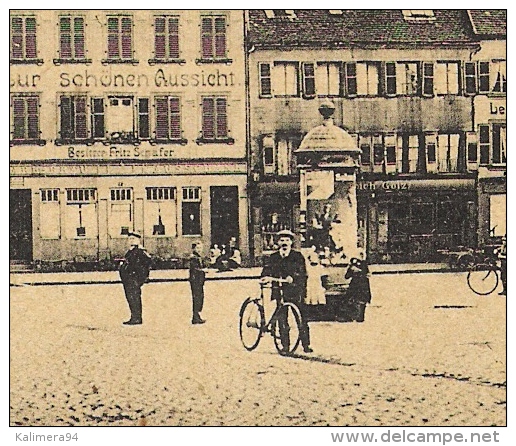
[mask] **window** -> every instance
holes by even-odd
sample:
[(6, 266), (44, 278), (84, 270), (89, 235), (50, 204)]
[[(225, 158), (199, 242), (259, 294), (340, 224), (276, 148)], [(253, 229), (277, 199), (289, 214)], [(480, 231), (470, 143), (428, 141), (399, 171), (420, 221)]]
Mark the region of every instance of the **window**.
[(109, 58), (103, 62), (133, 62), (133, 28), (132, 18), (127, 16), (110, 16), (107, 21), (108, 42), (107, 54)]
[(138, 135), (140, 139), (146, 139), (150, 138), (150, 127), (149, 104), (149, 98), (138, 98)]
[(222, 16), (204, 16), (201, 20), (201, 61), (215, 61), (217, 60), (228, 61), (227, 56), (226, 27), (226, 17)]
[(506, 124), (492, 124), (492, 163), (495, 164), (506, 163)]
[(176, 191), (176, 187), (148, 187), (146, 190), (145, 215), (145, 234), (149, 236), (168, 236), (173, 237), (177, 236), (177, 214)]
[(326, 97), (339, 96), (340, 92), (340, 64), (331, 62), (318, 62), (316, 67), (315, 76), (315, 80), (317, 95), (320, 97)]
[(465, 93), (469, 95), (475, 94), (477, 90), (477, 66), (475, 62), (466, 62), (464, 65), (464, 75), (465, 89)]
[(301, 134), (294, 133), (292, 134), (278, 134), (275, 139), (272, 135), (265, 135), (262, 140), (262, 148), (264, 169), (264, 173), (267, 175), (271, 174), (276, 175), (292, 175), (296, 169), (294, 152), (300, 145), (302, 138)]
[(398, 148), (399, 153), (397, 159), (398, 165), (397, 167), (399, 172), (404, 173), (416, 173), (418, 165), (419, 143), (419, 135), (415, 134), (404, 134), (400, 136)]
[(155, 58), (154, 62), (178, 61), (180, 55), (179, 48), (179, 18), (172, 16), (160, 16), (155, 17), (154, 26), (154, 34)]
[(453, 94), (455, 95), (459, 93), (459, 62), (437, 62), (435, 69), (435, 86), (436, 94)]
[(385, 94), (388, 96), (395, 96), (397, 91), (396, 89), (397, 85), (396, 78), (396, 64), (393, 62), (389, 62), (385, 64)]
[(303, 87), (303, 93), (304, 97), (308, 98), (312, 98), (316, 95), (315, 78), (315, 67), (314, 63), (302, 63)]
[(40, 196), (41, 200), (40, 205), (40, 236), (44, 239), (60, 239), (60, 216), (59, 193), (59, 189), (40, 189)]
[(260, 97), (272, 97), (271, 72), (271, 67), (270, 63), (259, 63), (259, 89), (260, 87), (259, 93)]
[(396, 169), (396, 138), (394, 134), (386, 134), (384, 141), (385, 148), (386, 170), (387, 173), (394, 173)]
[(275, 143), (274, 139), (272, 135), (265, 135), (262, 140), (262, 147), (264, 170), (264, 174), (268, 175), (269, 174), (275, 174)]
[(382, 135), (374, 135), (373, 138), (373, 162), (375, 166), (382, 166), (384, 162), (384, 147)]
[(182, 190), (183, 194), (182, 205), (182, 235), (201, 235), (201, 187), (184, 187)]
[(228, 137), (229, 132), (228, 128), (227, 109), (227, 99), (224, 97), (204, 97), (202, 100), (202, 141), (206, 142), (222, 140), (223, 141), (232, 141), (232, 139)]
[(424, 63), (423, 66), (423, 89), (422, 87), (423, 96), (434, 96), (434, 67), (433, 63)]
[(110, 191), (110, 202), (109, 225), (109, 233), (111, 237), (118, 237), (122, 235), (126, 235), (134, 229), (133, 224), (132, 188), (112, 188)]
[(489, 73), (490, 71), (489, 62), (479, 62), (478, 69), (478, 83), (479, 93), (486, 94), (490, 92), (490, 82)]
[(12, 16), (10, 22), (10, 59), (11, 63), (43, 63), (42, 59), (37, 59), (37, 51), (36, 40), (37, 26), (35, 17)]
[(66, 238), (70, 239), (79, 238), (96, 238), (98, 234), (98, 230), (96, 204), (96, 190), (87, 188), (83, 189), (75, 188), (66, 190), (66, 204), (65, 219), (66, 223), (65, 230)]
[(507, 89), (506, 76), (506, 61), (492, 61), (490, 68), (491, 69), (490, 78), (491, 91), (498, 93), (506, 93)]
[(468, 168), (476, 170), (478, 161), (478, 153), (477, 134), (474, 132), (466, 132), (466, 144)]
[(430, 22), (435, 21), (435, 16), (433, 10), (402, 10), (403, 15), (405, 20), (410, 21), (415, 21)]
[(298, 79), (298, 62), (275, 62), (273, 70), (272, 83), (274, 95), (277, 97), (298, 96), (299, 94)]
[(366, 136), (360, 135), (359, 138), (359, 145), (361, 152), (361, 164), (365, 166), (367, 166), (371, 164), (371, 138), (370, 136)]
[(136, 141), (135, 122), (135, 117), (134, 96), (108, 96), (106, 103), (105, 114), (106, 130), (107, 134), (111, 141), (122, 143), (132, 143)]
[(41, 143), (39, 127), (39, 97), (35, 95), (14, 95), (11, 99), (11, 117), (12, 121), (11, 138), (12, 138), (11, 143), (30, 144)]
[(77, 61), (82, 61), (86, 62), (85, 55), (85, 26), (83, 17), (75, 16), (61, 16), (59, 19), (59, 62), (63, 62), (72, 60)]
[(378, 63), (368, 62), (360, 62), (356, 64), (356, 82), (357, 84), (356, 93), (361, 96), (374, 96), (378, 95), (379, 75)]
[(427, 172), (437, 172), (437, 133), (425, 134), (425, 144), (426, 162), (426, 166)]
[(156, 109), (156, 140), (160, 141), (167, 140), (177, 140), (181, 139), (182, 132), (181, 129), (181, 116), (180, 97), (166, 96), (164, 97), (156, 97), (155, 101)]
[(356, 63), (346, 63), (345, 68), (345, 74), (346, 92), (347, 96), (351, 97), (357, 95), (357, 72)]
[(103, 139), (105, 136), (105, 123), (104, 102), (104, 98), (92, 98), (91, 103), (92, 103), (91, 112), (92, 137), (95, 139)]
[(458, 152), (460, 136), (457, 134), (438, 134), (438, 168), (440, 172), (456, 172), (458, 167)]
[(85, 95), (69, 96), (63, 96), (60, 97), (60, 136), (61, 140), (68, 140), (72, 141), (84, 139), (88, 138), (87, 123), (87, 99)]
[(479, 125), (479, 138), (480, 160), (480, 164), (483, 165), (489, 164), (490, 154), (490, 129), (488, 125)]
[(418, 84), (418, 64), (411, 62), (398, 62), (396, 68), (396, 90), (397, 94), (404, 95), (408, 95), (412, 96), (417, 94)]

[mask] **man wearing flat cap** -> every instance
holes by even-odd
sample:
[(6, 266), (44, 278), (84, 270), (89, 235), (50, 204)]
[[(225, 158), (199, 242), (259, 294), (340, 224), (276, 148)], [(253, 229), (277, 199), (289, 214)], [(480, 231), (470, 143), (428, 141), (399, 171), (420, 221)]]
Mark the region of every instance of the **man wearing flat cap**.
[[(306, 321), (305, 300), (307, 281), (307, 275), (305, 259), (303, 255), (298, 251), (292, 249), (292, 245), (296, 234), (288, 230), (282, 230), (277, 233), (279, 249), (278, 251), (270, 255), (262, 271), (261, 278), (261, 283), (267, 283), (271, 277), (276, 278), (286, 279), (288, 283), (284, 283), (282, 287), (284, 301), (295, 303), (298, 307), (302, 316), (302, 324), (300, 328), (300, 335), (303, 348), (305, 353), (311, 353), (309, 328)], [(272, 282), (272, 298), (279, 301), (280, 297), (280, 290), (277, 283)]]
[(128, 233), (130, 248), (125, 255), (124, 259), (121, 263), (119, 271), (125, 294), (126, 299), (128, 303), (131, 314), (130, 319), (122, 324), (126, 325), (138, 325), (142, 324), (142, 312), (141, 287), (149, 277), (151, 262), (151, 257), (141, 245), (141, 234), (134, 232)]

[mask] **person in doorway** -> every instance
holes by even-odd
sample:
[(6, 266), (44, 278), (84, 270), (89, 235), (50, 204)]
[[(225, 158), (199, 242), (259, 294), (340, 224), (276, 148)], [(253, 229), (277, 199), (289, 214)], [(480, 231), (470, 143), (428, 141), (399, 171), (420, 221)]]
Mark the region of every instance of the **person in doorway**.
[[(300, 311), (302, 320), (300, 330), (301, 343), (305, 353), (310, 353), (314, 351), (310, 346), (310, 334), (306, 316), (305, 300), (307, 283), (307, 276), (305, 258), (300, 252), (292, 249), (295, 236), (290, 230), (282, 230), (277, 233), (278, 239), (279, 250), (269, 256), (263, 269), (261, 275), (261, 283), (272, 283), (272, 299), (275, 299), (279, 303), (281, 299), (281, 292), (278, 283), (273, 281), (272, 278), (286, 279), (287, 283), (282, 283), (283, 299), (286, 302), (291, 302), (297, 305)], [(280, 329), (280, 333), (282, 333), (282, 342), (285, 347), (289, 345), (288, 331)]]
[(360, 250), (358, 256), (358, 257), (350, 259), (350, 264), (345, 275), (345, 279), (351, 279), (348, 287), (347, 294), (351, 309), (350, 319), (357, 322), (364, 322), (366, 305), (371, 302), (371, 295), (369, 279), (370, 275), (368, 264), (366, 260), (366, 255), (364, 250)]
[(192, 244), (192, 253), (189, 260), (189, 280), (192, 296), (192, 317), (191, 324), (202, 324), (206, 322), (204, 319), (202, 319), (200, 314), (203, 308), (204, 300), (204, 293), (205, 271), (202, 258), (203, 246), (202, 242), (197, 242)]
[(501, 280), (503, 288), (499, 295), (506, 295), (507, 283), (507, 255), (506, 234), (502, 238), (502, 246), (498, 250), (497, 254), (500, 261), (500, 272)]
[(120, 265), (119, 273), (124, 289), (126, 300), (127, 300), (131, 315), (128, 321), (123, 322), (124, 325), (138, 325), (142, 324), (142, 311), (141, 288), (147, 280), (149, 276), (151, 264), (151, 257), (141, 245), (141, 234), (134, 232), (128, 233), (130, 248), (126, 254)]
[(241, 255), (239, 250), (237, 246), (236, 237), (231, 237), (228, 244), (228, 246), (225, 250), (223, 255), (222, 253), (217, 259), (214, 266), (218, 269), (218, 272), (229, 271), (239, 268), (241, 265)]

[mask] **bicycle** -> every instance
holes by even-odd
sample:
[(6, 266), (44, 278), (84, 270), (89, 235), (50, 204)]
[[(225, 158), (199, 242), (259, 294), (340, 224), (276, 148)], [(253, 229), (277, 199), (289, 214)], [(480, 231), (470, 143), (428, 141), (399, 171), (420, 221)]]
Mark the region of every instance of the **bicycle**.
[(467, 276), (467, 283), (470, 289), (475, 293), (479, 295), (488, 295), (495, 291), (499, 283), (500, 279), (499, 273), (500, 269), (496, 258), (486, 257), (486, 258), (472, 265), (469, 270)]
[(283, 283), (291, 283), (287, 279), (271, 278), (271, 280), (279, 284), (281, 297), (277, 302), (277, 306), (267, 323), (265, 316), (264, 295), (264, 290), (269, 285), (265, 283), (260, 283), (260, 296), (256, 298), (248, 297), (242, 304), (239, 315), (240, 319), (239, 328), (241, 341), (246, 350), (251, 351), (257, 347), (262, 337), (266, 333), (270, 333), (274, 340), (275, 346), (279, 354), (284, 355), (292, 355), (299, 345), (300, 341), (301, 326), (302, 317), (299, 308), (293, 303), (283, 301), (283, 292), (281, 287)]

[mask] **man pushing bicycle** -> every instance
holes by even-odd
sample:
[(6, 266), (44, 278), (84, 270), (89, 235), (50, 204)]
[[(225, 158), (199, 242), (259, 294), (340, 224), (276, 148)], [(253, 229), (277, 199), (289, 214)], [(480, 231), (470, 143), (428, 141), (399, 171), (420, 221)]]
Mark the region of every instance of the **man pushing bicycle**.
[[(300, 337), (304, 352), (309, 353), (313, 352), (310, 346), (310, 336), (308, 324), (306, 320), (305, 299), (307, 284), (307, 274), (304, 256), (298, 251), (292, 249), (292, 245), (295, 237), (294, 233), (288, 230), (282, 230), (277, 233), (278, 239), (279, 250), (269, 256), (262, 271), (260, 283), (272, 283), (272, 298), (280, 302), (281, 298), (286, 302), (294, 303), (299, 309), (302, 317), (300, 331)], [(280, 334), (282, 338), (282, 343), (289, 345), (288, 323), (280, 321)], [(277, 279), (284, 279), (284, 282), (278, 283)]]

